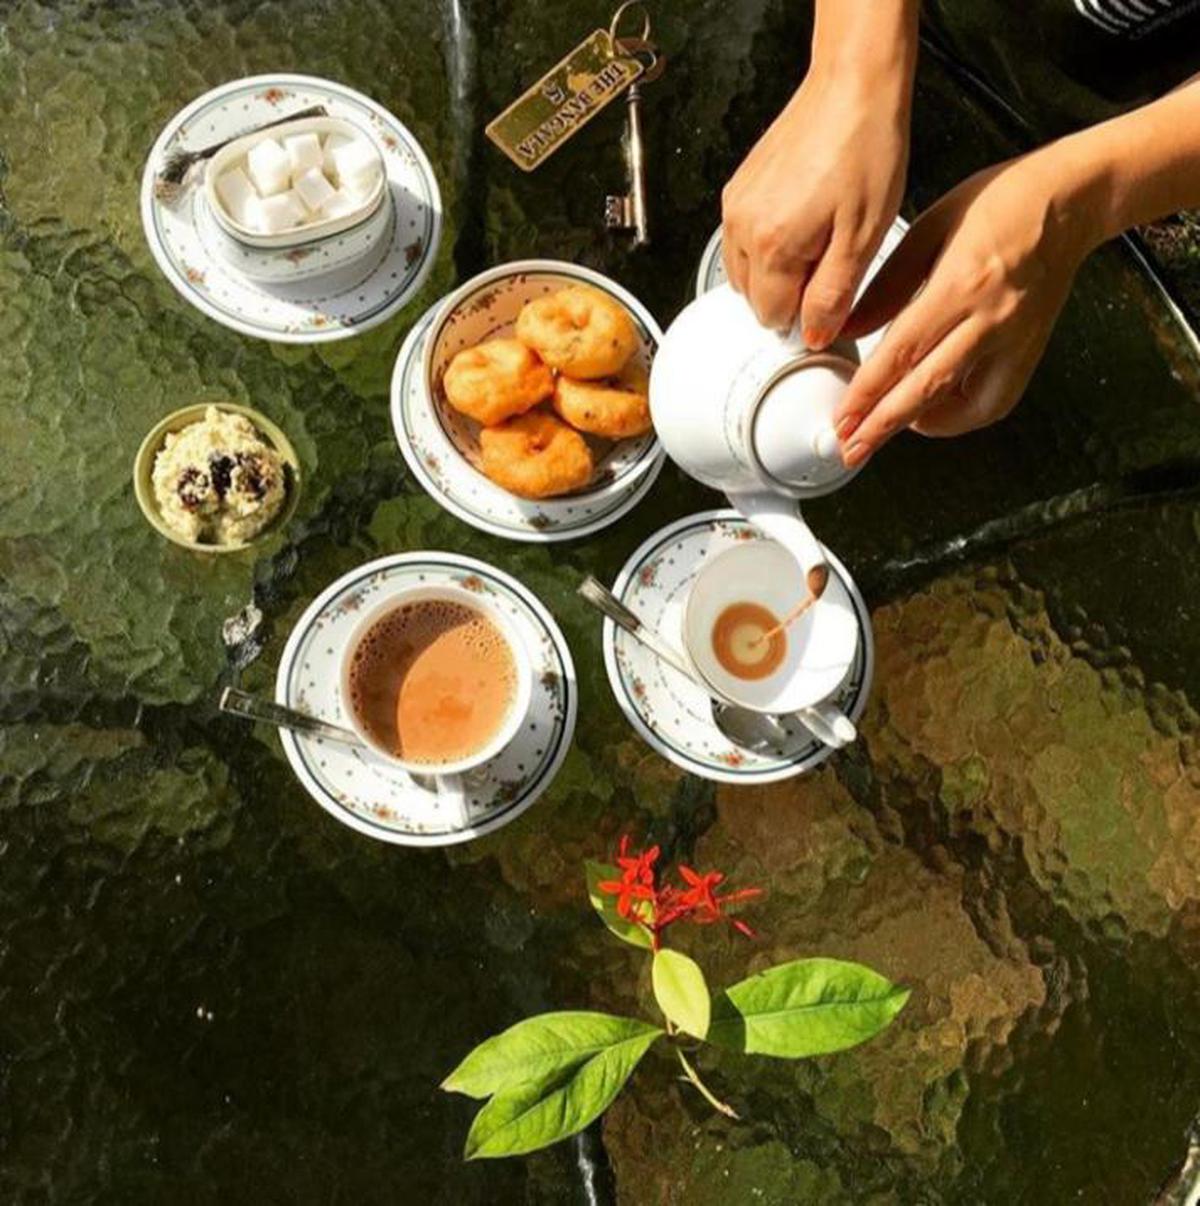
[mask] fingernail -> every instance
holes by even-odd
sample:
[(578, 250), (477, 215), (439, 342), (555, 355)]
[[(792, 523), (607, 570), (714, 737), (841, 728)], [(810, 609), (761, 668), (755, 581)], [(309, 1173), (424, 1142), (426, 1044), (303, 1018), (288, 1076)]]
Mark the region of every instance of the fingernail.
[(808, 327), (803, 332), (803, 337), (806, 344), (811, 348), (822, 348), (830, 342), (831, 336), (827, 330), (821, 327)]
[(861, 420), (860, 416), (851, 413), (842, 417), (837, 423), (835, 427), (835, 433), (840, 443), (844, 442), (847, 438), (858, 426)]
[(859, 466), (867, 460), (872, 451), (869, 445), (862, 441), (854, 441), (843, 451), (843, 462), (846, 468), (853, 468)]

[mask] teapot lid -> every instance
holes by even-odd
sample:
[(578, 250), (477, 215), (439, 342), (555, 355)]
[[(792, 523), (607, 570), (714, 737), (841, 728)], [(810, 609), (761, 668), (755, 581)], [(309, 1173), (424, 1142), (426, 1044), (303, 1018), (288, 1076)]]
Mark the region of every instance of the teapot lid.
[(836, 490), (858, 472), (845, 467), (833, 423), (834, 411), (858, 366), (853, 360), (833, 352), (807, 352), (788, 362), (767, 381), (761, 390), (753, 421), (751, 440), (755, 456), (764, 472), (797, 498), (817, 497)]

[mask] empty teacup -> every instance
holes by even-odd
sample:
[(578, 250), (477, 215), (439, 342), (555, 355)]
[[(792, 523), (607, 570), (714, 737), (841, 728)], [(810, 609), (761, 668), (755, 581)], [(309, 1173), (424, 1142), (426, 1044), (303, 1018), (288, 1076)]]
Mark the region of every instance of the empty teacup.
[(339, 698), (347, 721), (367, 747), (396, 770), (418, 776), (435, 776), (440, 793), (462, 796), (461, 775), (498, 755), (516, 737), (528, 712), (532, 691), (532, 676), (528, 656), (510, 621), (492, 603), (462, 588), (417, 587), (394, 594), (363, 617), (349, 637), (342, 659)]
[[(832, 574), (822, 596), (791, 625), (772, 631), (809, 593), (804, 570), (790, 552), (772, 540), (753, 540), (726, 550), (710, 562), (696, 577), (685, 606), (683, 629), (684, 646), (697, 673), (716, 695), (737, 706), (772, 715), (796, 714), (821, 740), (840, 745), (853, 734), (853, 724), (831, 703), (853, 666), (859, 639), (858, 622), (850, 596), (837, 574)], [(808, 712), (816, 713), (810, 726)]]

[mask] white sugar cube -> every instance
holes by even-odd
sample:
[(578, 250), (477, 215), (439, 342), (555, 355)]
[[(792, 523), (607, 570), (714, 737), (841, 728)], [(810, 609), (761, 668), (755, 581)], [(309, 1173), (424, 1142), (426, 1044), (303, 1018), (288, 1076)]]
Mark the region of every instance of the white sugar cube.
[(289, 136), (284, 139), (284, 146), (289, 159), (292, 183), (322, 162), (322, 150), (319, 137), (316, 133), (308, 132)]
[(359, 208), (360, 202), (351, 197), (343, 190), (332, 191), (330, 198), (322, 206), (322, 215), (328, 218), (337, 218), (345, 216), (353, 212)]
[(380, 177), (380, 169), (376, 166), (354, 176), (342, 178), (341, 188), (360, 205), (368, 196), (374, 192)]
[(249, 177), (263, 198), (283, 192), (290, 184), (290, 159), (281, 145), (273, 139), (268, 138), (255, 144), (247, 154), (247, 164)]
[(262, 209), (264, 201), (255, 194), (247, 202), (242, 217), (238, 219), (241, 226), (250, 231), (261, 233), (265, 231)]
[(335, 191), (319, 167), (314, 166), (294, 181), (294, 189), (309, 210), (318, 211), (335, 195)]
[(331, 182), (336, 183), (338, 178), (337, 169), (333, 153), (340, 147), (349, 145), (352, 140), (347, 136), (331, 132), (324, 141), (322, 155), (322, 165), (324, 173)]
[(286, 191), (260, 200), (260, 228), (264, 233), (273, 234), (287, 230), (307, 220), (307, 211), (303, 203), (293, 190)]
[(333, 154), (339, 186), (351, 185), (363, 193), (368, 192), (367, 181), (373, 186), (374, 180), (380, 169), (379, 154), (373, 145), (364, 139), (358, 138), (334, 149)]
[(216, 192), (227, 214), (237, 223), (244, 226), (250, 226), (250, 211), (252, 203), (256, 203), (258, 198), (254, 186), (241, 167), (237, 167), (221, 174), (216, 181)]

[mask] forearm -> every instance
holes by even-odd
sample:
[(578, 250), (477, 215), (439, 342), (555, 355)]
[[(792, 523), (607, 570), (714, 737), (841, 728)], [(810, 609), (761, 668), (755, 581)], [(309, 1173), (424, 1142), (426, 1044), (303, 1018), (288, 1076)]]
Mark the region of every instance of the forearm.
[(902, 104), (906, 111), (910, 104), (917, 57), (919, 0), (817, 0), (815, 14), (810, 71), (876, 94), (882, 111), (885, 105)]
[(1200, 79), (1195, 79), (1148, 105), (1058, 141), (1037, 154), (1045, 155), (1050, 169), (1061, 178), (1060, 189), (1075, 200), (1078, 212), (1086, 214), (1090, 243), (1098, 244), (1133, 226), (1147, 223), (1187, 208), (1200, 206)]

